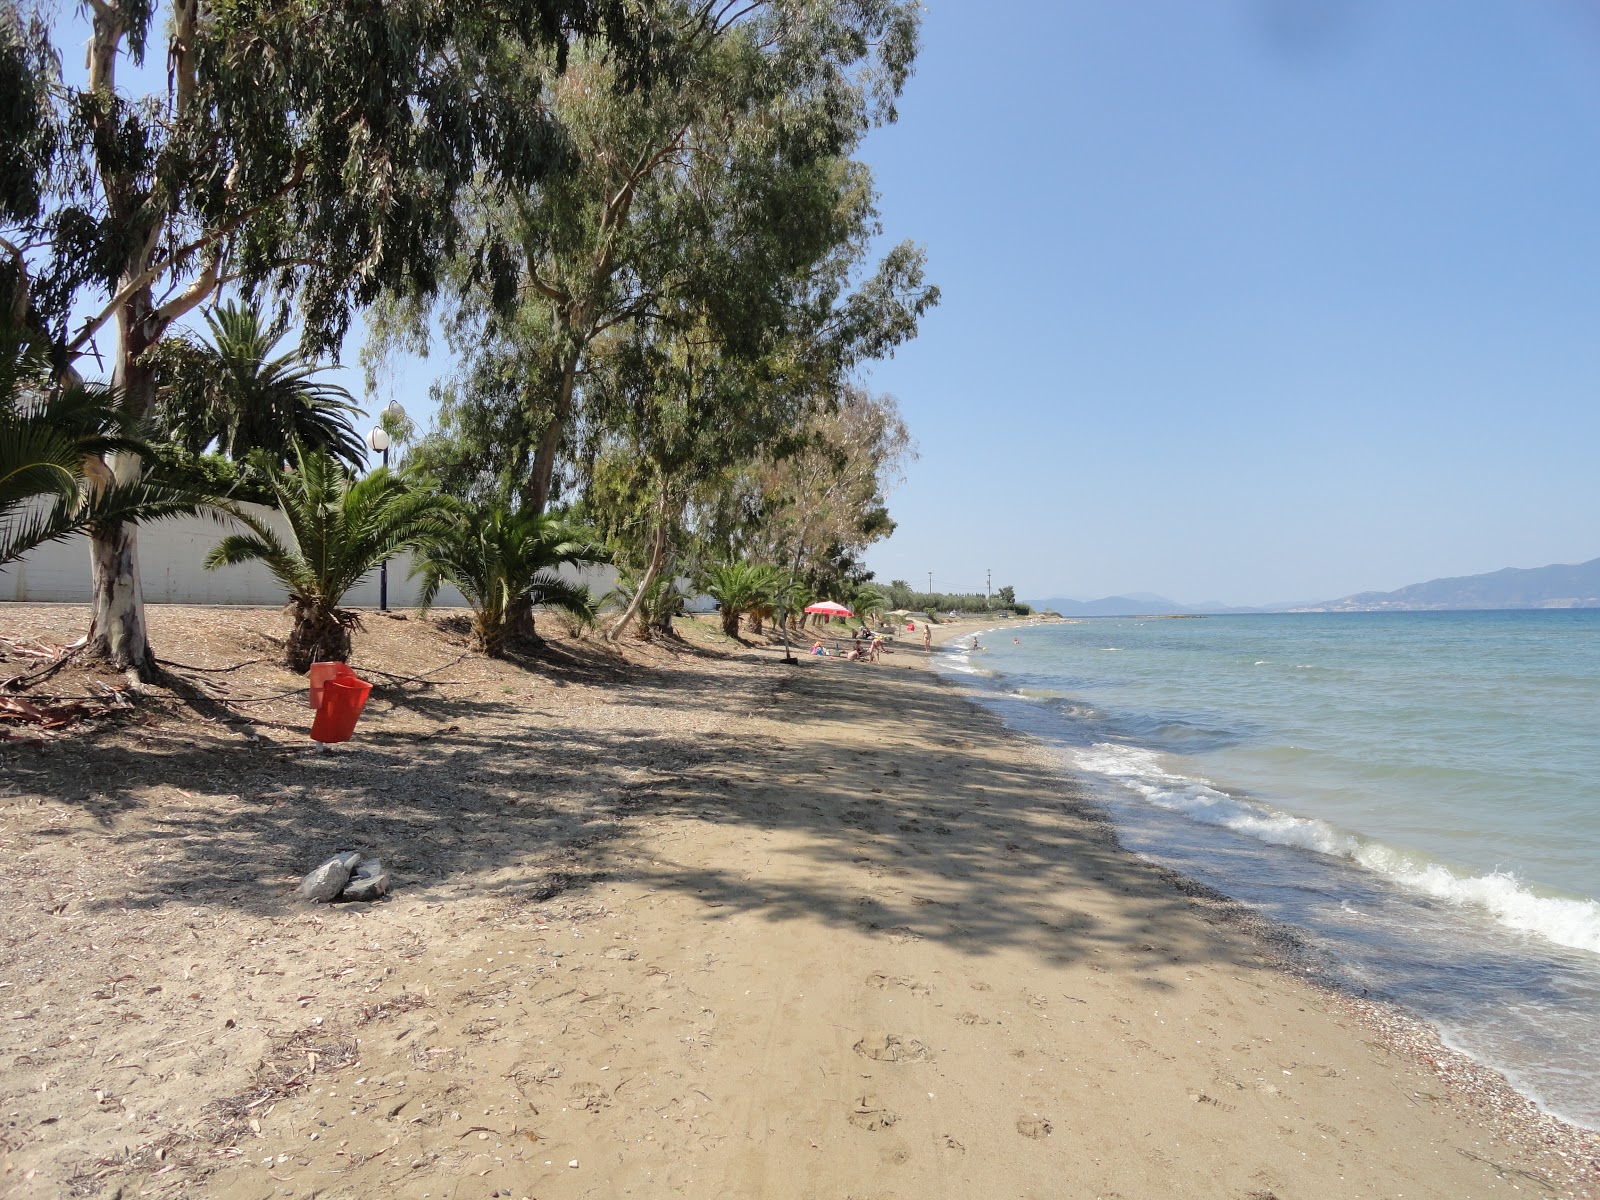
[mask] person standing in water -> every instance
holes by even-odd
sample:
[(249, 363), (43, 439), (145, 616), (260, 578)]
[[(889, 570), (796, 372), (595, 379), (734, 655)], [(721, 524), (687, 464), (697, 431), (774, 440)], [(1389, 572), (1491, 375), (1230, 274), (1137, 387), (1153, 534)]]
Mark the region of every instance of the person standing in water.
[(923, 645), (925, 652), (931, 651), (931, 625), (925, 623), (923, 633)]

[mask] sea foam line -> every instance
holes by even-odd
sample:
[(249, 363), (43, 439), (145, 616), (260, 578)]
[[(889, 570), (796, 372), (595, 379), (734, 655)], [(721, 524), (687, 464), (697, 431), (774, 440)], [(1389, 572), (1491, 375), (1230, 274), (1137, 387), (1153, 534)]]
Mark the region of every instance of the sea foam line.
[(1382, 843), (1357, 837), (1319, 819), (1298, 817), (1227, 794), (1199, 780), (1165, 771), (1150, 750), (1099, 742), (1089, 749), (1074, 752), (1078, 767), (1117, 781), (1150, 803), (1202, 823), (1223, 827), (1271, 844), (1301, 848), (1352, 861), (1412, 891), (1459, 906), (1479, 908), (1508, 928), (1539, 936), (1559, 945), (1600, 954), (1600, 901), (1546, 896), (1531, 891), (1508, 871), (1465, 877), (1444, 866)]

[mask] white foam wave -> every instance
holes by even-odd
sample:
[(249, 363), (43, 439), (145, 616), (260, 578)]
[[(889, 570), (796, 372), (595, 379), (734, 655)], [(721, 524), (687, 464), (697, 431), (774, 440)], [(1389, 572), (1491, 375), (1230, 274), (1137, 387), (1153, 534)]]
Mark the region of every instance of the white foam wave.
[(967, 674), (979, 674), (978, 670), (970, 664), (970, 653), (966, 650), (953, 650), (945, 652), (945, 664), (957, 671)]
[(1445, 866), (1382, 843), (1359, 838), (1319, 819), (1298, 817), (1223, 792), (1199, 780), (1163, 770), (1153, 752), (1141, 748), (1099, 743), (1074, 755), (1079, 768), (1116, 780), (1150, 803), (1203, 823), (1223, 827), (1268, 843), (1300, 848), (1346, 859), (1382, 875), (1401, 886), (1440, 901), (1484, 911), (1504, 926), (1572, 948), (1600, 954), (1600, 901), (1542, 895), (1528, 889), (1512, 873), (1497, 871), (1484, 875), (1461, 875)]

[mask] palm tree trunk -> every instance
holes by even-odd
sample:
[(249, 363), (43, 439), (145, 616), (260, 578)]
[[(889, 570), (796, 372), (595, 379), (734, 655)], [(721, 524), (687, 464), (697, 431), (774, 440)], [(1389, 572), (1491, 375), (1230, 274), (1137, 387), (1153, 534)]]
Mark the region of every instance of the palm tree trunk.
[(343, 662), (348, 660), (351, 647), (350, 629), (337, 615), (313, 608), (295, 608), (294, 624), (286, 648), (286, 662), (291, 669), (300, 674), (307, 674), (314, 662)]

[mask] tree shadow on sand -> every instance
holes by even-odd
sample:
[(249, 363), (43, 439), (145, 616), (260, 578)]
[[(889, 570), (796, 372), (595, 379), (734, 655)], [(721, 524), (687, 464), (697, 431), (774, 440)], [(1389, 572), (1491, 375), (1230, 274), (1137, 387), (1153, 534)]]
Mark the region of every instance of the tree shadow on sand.
[[(373, 691), (373, 719), (359, 740), (324, 752), (308, 741), (166, 730), (46, 747), (32, 769), (108, 847), (136, 864), (131, 875), (105, 879), (89, 909), (159, 909), (172, 903), (279, 915), (300, 875), (336, 849), (359, 848), (382, 857), (402, 894), (456, 895), (454, 888), (531, 904), (600, 878), (627, 878), (697, 898), (715, 920), (750, 914), (777, 925), (805, 918), (889, 940), (936, 939), (973, 956), (1025, 943), (1051, 962), (1114, 952), (1133, 956), (1127, 964), (1215, 960), (1221, 943), (1192, 925), (1167, 925), (1162, 918), (1196, 903), (1217, 904), (1197, 886), (1131, 859), (1056, 772), (1016, 752), (1016, 743), (990, 715), (957, 703), (933, 674), (809, 661), (794, 669), (763, 662), (732, 671), (698, 654), (650, 669), (566, 649), (542, 653), (535, 678), (522, 663), (496, 664), (471, 690), (394, 684)], [(682, 818), (795, 835), (785, 838), (786, 870), (765, 878), (732, 864), (676, 865), (634, 853), (626, 836), (638, 819)], [(552, 688), (543, 698), (556, 705), (583, 688), (582, 703), (604, 704), (606, 727), (546, 719), (497, 689)], [(1115, 922), (1072, 909), (1075, 887), (1108, 888), (1124, 894)], [(842, 736), (865, 727), (898, 744), (903, 770)], [(682, 736), (645, 709), (684, 708), (697, 732)], [(1180, 942), (1141, 942), (1139, 929), (1196, 928)], [(751, 713), (766, 718), (756, 745), (739, 723)]]

